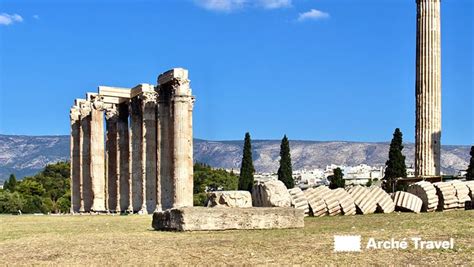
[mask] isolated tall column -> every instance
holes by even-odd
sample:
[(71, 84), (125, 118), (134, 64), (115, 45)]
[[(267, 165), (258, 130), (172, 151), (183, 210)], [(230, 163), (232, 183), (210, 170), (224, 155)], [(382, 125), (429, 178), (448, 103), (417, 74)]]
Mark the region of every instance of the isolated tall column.
[(441, 41), (440, 18), (440, 0), (417, 0), (417, 18), (416, 63), (416, 120), (415, 155), (415, 174), (417, 177), (440, 176), (441, 120)]
[(90, 117), (90, 168), (93, 198), (91, 211), (102, 212), (106, 211), (105, 202), (105, 156), (104, 152), (105, 148), (104, 131), (104, 113), (103, 104), (98, 98), (94, 98)]

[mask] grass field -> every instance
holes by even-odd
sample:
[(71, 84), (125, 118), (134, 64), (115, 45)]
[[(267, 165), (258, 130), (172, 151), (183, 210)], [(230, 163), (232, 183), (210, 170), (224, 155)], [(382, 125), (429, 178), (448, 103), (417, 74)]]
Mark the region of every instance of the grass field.
[[(179, 233), (153, 231), (151, 227), (151, 216), (85, 216), (0, 216), (0, 264), (54, 264), (99, 265), (132, 264), (136, 265), (153, 264), (275, 264), (387, 264), (405, 265), (410, 264), (433, 265), (474, 265), (474, 211), (450, 211), (452, 212), (421, 214), (401, 213), (313, 218), (305, 219), (305, 229), (202, 232)], [(454, 250), (415, 250), (412, 245), (408, 250), (364, 250), (359, 253), (333, 253), (333, 238), (334, 234), (353, 235), (361, 235), (363, 248), (370, 237), (382, 240), (409, 238), (418, 236), (426, 240), (448, 240), (453, 237), (455, 241)]]

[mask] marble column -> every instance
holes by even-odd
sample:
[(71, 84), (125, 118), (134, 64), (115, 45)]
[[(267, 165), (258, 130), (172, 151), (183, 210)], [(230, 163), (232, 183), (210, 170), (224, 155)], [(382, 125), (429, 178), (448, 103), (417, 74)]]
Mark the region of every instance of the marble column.
[[(158, 80), (160, 103), (164, 103), (164, 108), (163, 120), (167, 121), (162, 130), (162, 144), (167, 143), (172, 147), (164, 147), (164, 153), (162, 153), (161, 164), (166, 166), (166, 175), (162, 174), (163, 184), (165, 180), (171, 179), (171, 190), (167, 190), (166, 194), (172, 193), (163, 197), (163, 208), (169, 208), (188, 207), (193, 206), (193, 170), (192, 166), (193, 162), (192, 135), (192, 112), (194, 99), (189, 86), (188, 74), (187, 70), (181, 69), (173, 69), (159, 76)], [(164, 187), (162, 193), (163, 195), (165, 190)], [(170, 174), (170, 178), (166, 176)]]
[(129, 141), (130, 143), (129, 134), (129, 113), (128, 102), (118, 104), (118, 114), (117, 127), (118, 137), (119, 171), (118, 175), (120, 180), (120, 210), (123, 211), (132, 212), (133, 210), (130, 201), (130, 160)]
[(106, 110), (106, 128), (107, 132), (106, 137), (106, 150), (107, 172), (107, 198), (108, 210), (114, 212), (120, 212), (119, 197), (119, 179), (117, 170), (119, 166), (118, 151), (118, 141), (117, 122), (118, 118), (117, 109), (115, 105)]
[(132, 206), (134, 212), (138, 212), (142, 209), (142, 205), (144, 197), (143, 192), (143, 173), (142, 166), (143, 146), (142, 111), (142, 101), (140, 97), (135, 97), (130, 100), (130, 125), (131, 157), (130, 164), (131, 168), (132, 184)]
[(157, 92), (143, 92), (141, 96), (142, 98), (142, 112), (143, 116), (142, 129), (143, 140), (142, 145), (142, 162), (143, 180), (142, 187), (143, 185), (142, 193), (144, 197), (144, 200), (142, 204), (142, 213), (152, 213), (156, 208), (156, 201), (157, 193), (156, 195), (157, 183), (157, 149), (156, 116)]
[(90, 130), (90, 156), (91, 182), (93, 197), (93, 201), (91, 210), (95, 212), (106, 212), (105, 203), (105, 155), (104, 124), (104, 117), (103, 104), (99, 99), (94, 99), (91, 111)]
[(440, 176), (441, 120), (441, 45), (440, 12), (440, 0), (417, 0), (417, 27), (416, 50), (416, 125), (415, 148), (415, 174), (417, 177)]
[(81, 197), (80, 212), (91, 212), (93, 194), (92, 191), (91, 177), (90, 154), (90, 148), (91, 142), (90, 138), (91, 108), (91, 103), (88, 101), (84, 101), (80, 107), (80, 119), (81, 123), (80, 128), (81, 128), (80, 135), (80, 150), (81, 148), (80, 163), (81, 168), (80, 177), (80, 187)]
[(78, 107), (73, 107), (70, 111), (71, 132), (70, 139), (70, 160), (71, 164), (70, 169), (70, 173), (71, 181), (70, 185), (71, 189), (71, 213), (76, 213), (80, 211), (81, 203), (80, 178), (81, 167), (80, 164), (81, 151), (80, 144), (80, 111)]

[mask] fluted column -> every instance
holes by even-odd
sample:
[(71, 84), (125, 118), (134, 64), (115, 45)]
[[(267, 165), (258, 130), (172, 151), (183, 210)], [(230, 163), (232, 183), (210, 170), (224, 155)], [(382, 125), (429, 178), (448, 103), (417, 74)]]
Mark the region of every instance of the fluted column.
[(130, 167), (129, 134), (129, 110), (128, 103), (129, 102), (118, 104), (118, 118), (117, 125), (118, 139), (119, 169), (118, 167), (119, 173), (118, 174), (120, 178), (120, 210), (122, 211), (133, 212), (132, 205), (130, 202)]
[(116, 106), (114, 105), (106, 110), (106, 128), (107, 132), (106, 137), (107, 137), (106, 144), (107, 178), (107, 206), (109, 211), (120, 212), (119, 197), (119, 179), (117, 170), (119, 166), (118, 151), (118, 138), (117, 125), (118, 115)]
[(93, 194), (92, 191), (91, 177), (90, 154), (90, 149), (91, 141), (90, 137), (91, 109), (91, 104), (89, 101), (85, 101), (80, 104), (80, 139), (80, 147), (81, 151), (80, 156), (80, 194), (81, 198), (80, 205), (80, 212), (91, 212)]
[(130, 102), (130, 124), (131, 159), (130, 161), (132, 181), (132, 204), (134, 212), (138, 212), (142, 209), (144, 196), (143, 193), (143, 179), (142, 162), (143, 148), (142, 141), (143, 143), (142, 122), (142, 100), (138, 97), (133, 97)]
[(102, 212), (106, 211), (105, 204), (105, 155), (104, 124), (104, 117), (103, 104), (100, 99), (97, 97), (93, 99), (91, 112), (90, 129), (90, 162), (93, 199), (91, 210), (97, 212)]
[(156, 116), (157, 92), (142, 92), (142, 112), (143, 116), (142, 131), (143, 137), (142, 150), (143, 154), (142, 159), (142, 167), (144, 180), (143, 185), (143, 189), (144, 201), (142, 205), (142, 211), (146, 213), (152, 213), (156, 208), (156, 201), (157, 173), (156, 169), (157, 163), (157, 148), (156, 143), (157, 139), (156, 130)]
[(81, 198), (80, 181), (81, 177), (80, 172), (81, 167), (80, 164), (81, 151), (80, 144), (80, 111), (78, 107), (73, 107), (70, 111), (71, 132), (70, 139), (70, 172), (71, 182), (70, 186), (71, 190), (71, 213), (76, 213), (80, 211), (81, 203)]
[(417, 0), (417, 17), (416, 62), (416, 125), (415, 148), (415, 174), (417, 177), (440, 176), (441, 120), (441, 40), (440, 17), (440, 0)]
[[(162, 157), (162, 166), (166, 158), (172, 161), (166, 164), (169, 169), (166, 174), (170, 173), (171, 183), (172, 187), (170, 191), (171, 195), (164, 198), (168, 201), (163, 203), (163, 208), (176, 208), (180, 207), (193, 206), (193, 170), (192, 166), (193, 160), (192, 137), (192, 113), (194, 97), (192, 96), (188, 78), (188, 74), (187, 70), (181, 69), (174, 69), (163, 74), (158, 78), (160, 103), (163, 102), (164, 106), (164, 116), (168, 116), (162, 120), (167, 120), (167, 125), (162, 128), (162, 139), (166, 135), (167, 140), (163, 139), (162, 144), (168, 143), (172, 146), (166, 148)], [(170, 179), (162, 174), (162, 179)], [(165, 189), (163, 186), (163, 194)]]

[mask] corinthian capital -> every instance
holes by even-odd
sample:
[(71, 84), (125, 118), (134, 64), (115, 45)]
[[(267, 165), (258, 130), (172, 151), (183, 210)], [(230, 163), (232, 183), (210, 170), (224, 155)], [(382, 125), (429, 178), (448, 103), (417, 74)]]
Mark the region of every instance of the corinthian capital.
[(72, 109), (71, 107), (70, 114), (70, 119), (72, 125), (74, 123), (80, 119), (80, 115), (81, 115), (80, 111), (77, 107), (73, 107)]
[(91, 103), (88, 101), (81, 103), (80, 108), (80, 114), (82, 118), (86, 117), (87, 116), (91, 113)]
[(101, 111), (105, 109), (104, 103), (103, 101), (103, 97), (98, 95), (93, 95), (95, 96), (91, 96), (91, 100), (92, 106), (94, 109), (99, 110)]
[(155, 92), (143, 92), (142, 94), (142, 98), (143, 104), (154, 103), (158, 102), (157, 101), (157, 95), (159, 95)]
[(106, 108), (105, 111), (105, 116), (107, 120), (109, 120), (117, 117), (118, 113), (118, 111), (116, 106), (115, 104), (111, 106)]

